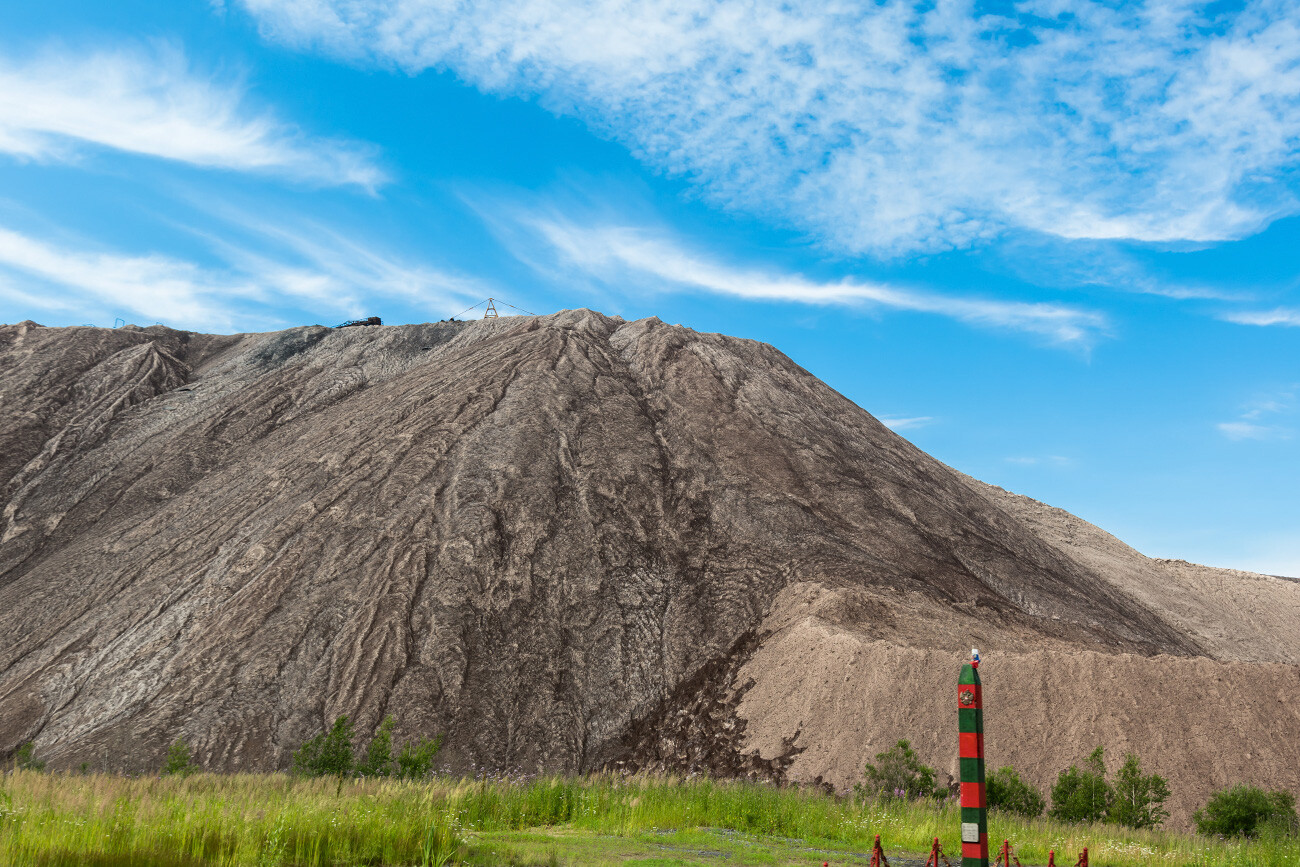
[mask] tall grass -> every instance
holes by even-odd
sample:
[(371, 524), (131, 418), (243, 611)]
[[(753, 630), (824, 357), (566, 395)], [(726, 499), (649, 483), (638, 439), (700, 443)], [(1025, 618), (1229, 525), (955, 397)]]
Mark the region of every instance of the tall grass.
[(339, 786), (334, 779), (300, 780), (281, 775), (196, 775), (187, 779), (52, 775), (20, 771), (8, 775), (0, 792), (0, 865), (156, 865), (162, 867), (215, 864), (226, 865), (442, 864), (451, 859), (461, 844), (445, 811), (446, 801), (432, 788), (377, 781)]
[[(19, 771), (0, 780), (0, 865), (226, 865), (439, 864), (473, 855), (475, 840), (487, 833), (553, 826), (600, 834), (631, 835), (659, 829), (717, 828), (866, 849), (879, 833), (888, 851), (926, 852), (936, 835), (950, 856), (959, 853), (957, 808), (932, 802), (855, 803), (814, 791), (702, 779), (602, 776), (511, 781), (437, 780), (429, 782), (298, 780), (281, 775), (198, 775), (188, 779), (50, 775)], [(1167, 832), (1131, 831), (1110, 826), (1073, 826), (994, 815), (990, 823), (991, 840), (1010, 839), (1023, 863), (1046, 863), (1049, 848), (1056, 850), (1058, 863), (1071, 866), (1084, 845), (1098, 867), (1300, 867), (1300, 841), (1222, 842)]]

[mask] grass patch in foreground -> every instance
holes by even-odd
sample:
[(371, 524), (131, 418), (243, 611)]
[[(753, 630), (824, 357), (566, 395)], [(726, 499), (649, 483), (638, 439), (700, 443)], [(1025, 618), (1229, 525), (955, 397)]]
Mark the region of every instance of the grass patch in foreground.
[[(952, 859), (959, 852), (957, 807), (928, 801), (856, 803), (820, 793), (745, 783), (646, 777), (541, 778), (525, 782), (439, 779), (428, 781), (298, 779), (279, 774), (197, 775), (187, 778), (130, 778), (102, 775), (77, 776), (19, 771), (0, 778), (0, 864), (9, 865), (255, 865), (573, 864), (688, 863), (781, 864), (857, 863), (879, 833), (890, 855), (925, 853), (937, 835)], [(1097, 867), (1300, 867), (1300, 840), (1229, 842), (1159, 831), (1133, 831), (1113, 826), (1075, 826), (994, 814), (990, 822), (990, 840), (1010, 839), (1024, 864), (1046, 864), (1048, 849), (1055, 849), (1061, 865), (1070, 865), (1085, 845)]]

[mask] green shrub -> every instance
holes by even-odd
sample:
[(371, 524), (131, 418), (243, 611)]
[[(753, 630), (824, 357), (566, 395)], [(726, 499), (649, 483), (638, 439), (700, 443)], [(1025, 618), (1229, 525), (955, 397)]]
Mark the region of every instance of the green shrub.
[(1113, 798), (1113, 790), (1105, 778), (1104, 754), (1102, 746), (1098, 746), (1088, 758), (1082, 770), (1073, 765), (1061, 773), (1051, 791), (1052, 806), (1049, 815), (1054, 818), (1070, 822), (1098, 822), (1106, 816)]
[(426, 739), (422, 738), (414, 742), (407, 741), (397, 759), (397, 776), (406, 780), (421, 779), (429, 775), (432, 769), (433, 760), (441, 746), (443, 736), (439, 735), (432, 739)]
[(1020, 778), (1016, 771), (1010, 765), (998, 769), (988, 776), (986, 783), (986, 796), (989, 807), (1032, 818), (1041, 815), (1045, 807), (1045, 801), (1040, 793)]
[(19, 746), (15, 753), (14, 758), (15, 768), (22, 770), (43, 771), (46, 766), (46, 761), (35, 757), (34, 752), (34, 745), (33, 741), (27, 741)]
[(858, 795), (911, 800), (935, 796), (935, 770), (921, 764), (908, 740), (901, 739), (892, 750), (876, 754), (876, 764), (867, 763), (865, 770), (866, 783), (854, 785)]
[(164, 764), (160, 771), (161, 776), (178, 775), (182, 777), (187, 777), (201, 769), (192, 762), (190, 747), (183, 737), (179, 737), (169, 748)]
[(353, 772), (354, 760), (351, 743), (353, 736), (353, 727), (346, 716), (339, 716), (328, 732), (324, 732), (306, 741), (294, 754), (293, 767), (295, 772), (310, 777), (332, 776), (345, 777)]
[(386, 717), (367, 747), (364, 757), (356, 769), (358, 775), (365, 777), (386, 777), (391, 775), (393, 771), (392, 734), (394, 723), (392, 717)]
[(1243, 784), (1214, 793), (1203, 809), (1195, 812), (1193, 818), (1199, 832), (1208, 835), (1253, 837), (1270, 830), (1282, 834), (1295, 833), (1300, 822), (1295, 809), (1295, 796), (1285, 791), (1266, 792), (1258, 787)]
[(420, 779), (429, 775), (435, 757), (441, 747), (442, 735), (431, 739), (423, 738), (406, 742), (395, 758), (392, 735), (395, 725), (391, 717), (384, 718), (359, 761), (354, 755), (351, 743), (355, 732), (347, 717), (338, 717), (331, 729), (308, 740), (293, 754), (293, 772), (310, 777), (337, 776), (341, 779), (354, 774), (365, 777), (397, 777), (401, 779)]
[(1107, 813), (1108, 821), (1131, 828), (1152, 828), (1158, 825), (1169, 815), (1163, 806), (1170, 794), (1166, 779), (1156, 774), (1142, 775), (1139, 757), (1131, 753), (1126, 755), (1125, 762), (1116, 775), (1113, 786), (1113, 798)]
[(1166, 780), (1157, 774), (1143, 775), (1139, 757), (1131, 753), (1126, 755), (1124, 763), (1115, 776), (1113, 782), (1107, 781), (1103, 747), (1099, 746), (1091, 753), (1082, 769), (1074, 765), (1061, 773), (1051, 791), (1052, 806), (1049, 815), (1053, 818), (1071, 822), (1092, 822), (1105, 821), (1135, 829), (1156, 827), (1169, 815), (1163, 806), (1170, 794)]

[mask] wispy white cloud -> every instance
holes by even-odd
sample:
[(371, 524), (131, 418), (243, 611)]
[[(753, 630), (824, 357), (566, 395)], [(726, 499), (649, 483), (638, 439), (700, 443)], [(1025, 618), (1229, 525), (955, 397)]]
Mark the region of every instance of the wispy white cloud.
[(307, 303), (360, 314), (368, 298), (400, 298), (430, 311), (445, 314), (448, 308), (492, 294), (491, 286), (484, 281), (390, 253), (371, 244), (358, 243), (354, 235), (318, 221), (302, 218), (272, 219), (235, 208), (214, 207), (208, 211), (229, 226), (229, 233), (204, 232), (203, 236), (224, 259), (243, 272), (259, 275), (259, 282)]
[(32, 292), (18, 286), (19, 282), (9, 274), (0, 273), (0, 297), (25, 308), (70, 313), (77, 311), (85, 312), (88, 318), (93, 318), (93, 314), (85, 310), (84, 305), (79, 305), (76, 299), (58, 296), (48, 292)]
[(1300, 386), (1293, 386), (1288, 388), (1280, 389), (1259, 396), (1247, 404), (1242, 414), (1242, 418), (1254, 420), (1273, 415), (1290, 413), (1296, 409), (1297, 401), (1297, 392)]
[[(422, 262), (413, 262), (345, 237), (339, 230), (317, 223), (277, 223), (264, 218), (250, 221), (226, 234), (202, 233), (215, 255), (215, 262), (201, 263), (158, 253), (129, 253), (104, 248), (82, 239), (44, 239), (0, 226), (0, 296), (55, 312), (82, 311), (87, 321), (120, 316), (148, 324), (158, 321), (174, 327), (208, 331), (246, 330), (283, 327), (286, 309), (323, 317), (351, 318), (374, 313), (375, 304), (394, 297), (441, 316), (490, 292), (483, 283), (443, 271)], [(239, 231), (259, 234), (256, 246), (239, 236)]]
[(535, 0), (472, 4), (439, 0), (241, 0), (270, 37), (408, 71), (445, 67), (483, 90), (535, 97), (555, 112), (579, 117), (662, 171), (690, 178), (718, 203), (785, 221), (842, 250), (891, 254), (968, 245), (1015, 228), (1067, 238), (1209, 241), (1241, 237), (1298, 208), (1294, 173), (1300, 158), (1300, 8), (1291, 0), (1247, 0), (1242, 6), (1163, 0), (1129, 3), (1061, 3), (1056, 0), (1025, 0), (994, 13), (969, 0), (869, 3), (759, 0), (589, 0), (577, 4)]
[(1297, 407), (1297, 396), (1300, 386), (1291, 386), (1257, 397), (1245, 405), (1236, 420), (1216, 424), (1216, 429), (1227, 438), (1233, 440), (1290, 440), (1294, 432), (1285, 422), (1286, 417), (1294, 415)]
[(1288, 429), (1274, 425), (1267, 425), (1241, 421), (1219, 423), (1215, 426), (1226, 437), (1233, 440), (1260, 440), (1283, 439), (1289, 438), (1291, 433)]
[(373, 145), (311, 136), (265, 112), (250, 108), (240, 82), (219, 82), (192, 69), (179, 49), (165, 47), (93, 53), (51, 49), (29, 60), (0, 59), (0, 151), (22, 158), (44, 160), (74, 160), (90, 145), (181, 162), (201, 167), (263, 173), (330, 185), (355, 185), (370, 190), (386, 180), (376, 163)]
[(1099, 287), (1118, 292), (1159, 296), (1177, 300), (1217, 300), (1241, 302), (1251, 300), (1250, 296), (1237, 289), (1229, 290), (1184, 278), (1172, 278), (1154, 271), (1151, 266), (1115, 244), (1095, 241), (1068, 241), (1040, 236), (1028, 237), (1020, 236), (998, 245), (996, 256), (999, 264), (1017, 276), (1037, 285), (1069, 289)]
[(819, 281), (773, 269), (732, 266), (692, 250), (665, 232), (617, 225), (584, 226), (556, 218), (533, 216), (525, 219), (563, 262), (610, 285), (648, 285), (672, 291), (701, 291), (751, 300), (782, 301), (816, 305), (843, 305), (940, 315), (978, 326), (1039, 334), (1056, 343), (1088, 347), (1109, 330), (1104, 314), (1065, 305), (945, 295), (881, 283), (858, 280)]
[(1220, 318), (1234, 323), (1259, 326), (1271, 326), (1276, 325), (1300, 327), (1300, 309), (1280, 307), (1269, 311), (1242, 311), (1223, 313)]
[(1018, 456), (1008, 457), (1003, 459), (1008, 463), (1024, 466), (1054, 466), (1061, 467), (1073, 465), (1073, 461), (1067, 457), (1056, 455), (1049, 455), (1045, 456)]
[(894, 431), (900, 431), (918, 428), (926, 426), (933, 422), (933, 417), (926, 416), (922, 417), (877, 417), (877, 420), (890, 429)]
[(215, 329), (229, 330), (232, 320), (225, 304), (217, 300), (221, 296), (247, 294), (251, 287), (231, 275), (215, 274), (188, 262), (158, 254), (132, 255), (59, 245), (0, 227), (0, 268), (37, 280), (48, 288), (39, 293), (25, 291), (26, 296), (44, 299), (48, 309), (66, 309), (74, 300), (91, 301), (96, 308), (122, 311), (145, 317), (150, 324), (156, 320), (186, 323), (203, 323)]

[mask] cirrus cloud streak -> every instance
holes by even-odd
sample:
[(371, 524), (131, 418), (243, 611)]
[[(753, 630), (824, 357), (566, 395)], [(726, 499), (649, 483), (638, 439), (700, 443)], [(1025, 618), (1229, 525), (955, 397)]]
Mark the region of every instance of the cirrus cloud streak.
[(1300, 327), (1300, 309), (1293, 309), (1280, 307), (1273, 310), (1257, 311), (1243, 311), (1222, 314), (1221, 318), (1234, 323), (1259, 326), (1271, 326), (1276, 325)]
[(363, 244), (334, 228), (316, 222), (286, 221), (247, 217), (245, 222), (220, 235), (211, 231), (197, 232), (217, 255), (207, 263), (160, 253), (128, 253), (78, 239), (38, 237), (0, 225), (0, 296), (65, 315), (76, 310), (81, 317), (106, 323), (116, 316), (200, 331), (226, 331), (285, 327), (302, 321), (285, 321), (286, 310), (314, 317), (354, 318), (367, 314), (379, 299), (397, 298), (439, 316), (491, 291), (487, 284)]
[(1109, 320), (1101, 313), (1059, 304), (952, 296), (862, 280), (819, 281), (774, 270), (731, 266), (693, 251), (666, 233), (635, 227), (612, 225), (584, 226), (554, 218), (536, 217), (524, 219), (563, 261), (613, 286), (627, 281), (678, 291), (701, 291), (750, 300), (850, 306), (939, 315), (977, 326), (1033, 333), (1056, 343), (1088, 348), (1109, 330)]
[(374, 161), (375, 149), (368, 144), (310, 136), (266, 111), (251, 110), (238, 83), (219, 83), (192, 70), (181, 51), (163, 46), (148, 50), (99, 51), (87, 54), (55, 49), (25, 60), (0, 59), (0, 151), (22, 158), (49, 161), (75, 160), (88, 145), (164, 159), (200, 167), (269, 174), (325, 185), (355, 185), (371, 191), (386, 180)]

